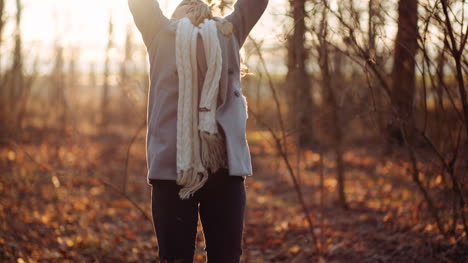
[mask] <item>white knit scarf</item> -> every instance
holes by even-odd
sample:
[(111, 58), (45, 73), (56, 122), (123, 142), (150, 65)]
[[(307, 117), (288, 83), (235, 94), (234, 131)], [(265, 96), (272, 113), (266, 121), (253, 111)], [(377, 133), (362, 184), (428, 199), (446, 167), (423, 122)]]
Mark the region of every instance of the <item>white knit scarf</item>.
[[(179, 74), (179, 90), (177, 124), (177, 184), (183, 186), (179, 193), (180, 199), (187, 199), (205, 184), (208, 178), (208, 168), (213, 172), (226, 165), (225, 148), (225, 143), (218, 129), (215, 117), (217, 106), (217, 100), (222, 67), (222, 56), (220, 44), (218, 38), (216, 21), (207, 19), (198, 27), (194, 26), (188, 18), (184, 18), (178, 21), (176, 36), (176, 61)], [(197, 47), (197, 39), (199, 33), (202, 38), (208, 68), (202, 89), (200, 102), (198, 105), (198, 94)]]

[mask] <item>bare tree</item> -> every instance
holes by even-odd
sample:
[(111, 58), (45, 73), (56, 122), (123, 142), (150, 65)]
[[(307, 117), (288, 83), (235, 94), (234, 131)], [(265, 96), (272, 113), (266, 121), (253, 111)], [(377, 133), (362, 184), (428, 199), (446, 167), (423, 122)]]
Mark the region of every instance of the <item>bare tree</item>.
[(132, 27), (128, 26), (127, 28), (124, 47), (124, 56), (121, 62), (120, 67), (120, 76), (119, 85), (121, 90), (120, 101), (120, 114), (121, 120), (125, 121), (131, 118), (131, 111), (132, 107), (131, 102), (128, 95), (130, 92), (129, 86), (130, 86), (132, 70), (132, 63), (134, 51), (133, 39), (132, 38), (133, 34)]
[(114, 45), (113, 40), (114, 31), (114, 27), (112, 19), (112, 16), (110, 16), (108, 26), (108, 42), (106, 50), (104, 69), (104, 82), (102, 91), (101, 104), (101, 128), (105, 130), (109, 124), (110, 114), (109, 104), (110, 96), (109, 91), (110, 93), (110, 82), (109, 84), (110, 78), (110, 53)]
[[(5, 14), (5, 0), (0, 0), (0, 118), (1, 120), (5, 120), (7, 113), (7, 100), (8, 92), (6, 88), (6, 77), (7, 75), (2, 71), (1, 64), (3, 56), (2, 51), (3, 53), (3, 31), (6, 23)], [(5, 122), (2, 126), (6, 126)]]
[[(88, 88), (93, 91), (94, 94), (97, 94), (98, 81), (97, 79), (96, 64), (95, 62), (91, 62), (88, 70), (87, 87)], [(100, 121), (101, 115), (97, 114), (90, 114), (88, 120), (91, 123), (99, 123)], [(97, 109), (101, 106), (100, 104), (101, 100), (97, 99), (99, 100), (93, 100), (92, 103), (92, 109), (98, 111), (96, 112), (100, 112)]]
[(233, 4), (233, 1), (231, 0), (208, 0), (207, 3), (213, 6), (218, 9), (221, 15), (224, 15), (226, 10)]
[(10, 115), (8, 118), (10, 118), (14, 126), (18, 126), (20, 123), (18, 119), (17, 119), (20, 108), (21, 100), (26, 96), (28, 91), (25, 85), (25, 79), (23, 71), (23, 67), (24, 61), (23, 62), (22, 39), (21, 25), (23, 8), (22, 5), (21, 0), (16, 0), (16, 9), (15, 26), (16, 28), (14, 38), (15, 42), (13, 54), (13, 62), (11, 67), (8, 73), (7, 85), (8, 93), (8, 111)]
[[(447, 0), (442, 0), (441, 2), (445, 20), (445, 31), (448, 35), (449, 39), (446, 41), (448, 50), (449, 50), (454, 60), (456, 67), (456, 76), (458, 88), (460, 94), (462, 107), (465, 120), (465, 128), (467, 139), (468, 137), (468, 100), (467, 93), (465, 85), (464, 76), (462, 68), (462, 56), (464, 52), (468, 37), (468, 27), (464, 28), (463, 22), (466, 17), (462, 17), (461, 26), (461, 31), (458, 35), (460, 36), (457, 38), (457, 34), (454, 30), (453, 25), (449, 13), (449, 4)], [(463, 11), (465, 8), (465, 1), (463, 1)]]
[(52, 110), (54, 111), (56, 118), (56, 122), (59, 126), (61, 132), (64, 132), (67, 124), (67, 105), (66, 94), (65, 90), (67, 85), (65, 75), (65, 69), (64, 48), (59, 43), (55, 47), (55, 54), (53, 70), (51, 74), (51, 81), (53, 90), (51, 100)]
[[(398, 7), (398, 31), (395, 42), (394, 59), (392, 78), (391, 100), (394, 111), (394, 118), (398, 127), (401, 125), (408, 127), (413, 124), (413, 105), (415, 94), (415, 72), (416, 62), (415, 58), (418, 47), (418, 0), (400, 0)], [(409, 134), (408, 139), (411, 139), (411, 134)]]
[(292, 34), (288, 36), (288, 49), (287, 63), (288, 71), (285, 84), (289, 94), (289, 116), (292, 121), (293, 130), (297, 130), (297, 143), (300, 148), (310, 148), (315, 139), (311, 128), (312, 122), (311, 113), (313, 106), (310, 77), (309, 76), (306, 67), (308, 59), (308, 51), (306, 47), (305, 35), (307, 30), (305, 20), (307, 15), (305, 9), (306, 0), (290, 0), (291, 13), (293, 20), (293, 27)]
[[(26, 110), (27, 103), (31, 93), (32, 85), (37, 75), (38, 67), (38, 60), (37, 56), (32, 62), (31, 71), (29, 75), (25, 74), (25, 59), (23, 55), (23, 49), (22, 30), (21, 30), (23, 14), (22, 0), (16, 0), (15, 30), (13, 36), (14, 44), (14, 48), (12, 53), (11, 64), (5, 72), (0, 72), (0, 91), (1, 95), (0, 104), (1, 104), (0, 108), (2, 117), (3, 127), (8, 129), (10, 128), (17, 129), (21, 129)], [(0, 47), (3, 47), (2, 36), (5, 23), (5, 2), (2, 0), (0, 3)]]
[(12, 80), (12, 84), (10, 88), (10, 106), (12, 111), (14, 111), (15, 102), (18, 102), (21, 97), (22, 93), (22, 89), (24, 86), (23, 63), (22, 44), (22, 35), (21, 28), (22, 14), (22, 10), (21, 0), (16, 0), (16, 6), (17, 10), (15, 22), (16, 22), (15, 43), (13, 58), (13, 64), (11, 70)]
[[(3, 41), (3, 30), (5, 26), (6, 22), (5, 15), (5, 0), (0, 0), (0, 47), (2, 47)], [(1, 57), (1, 52), (0, 54), (0, 59)], [(1, 69), (0, 67), (0, 71), (1, 73)], [(0, 65), (1, 67), (1, 63)]]
[[(66, 77), (67, 94), (69, 99), (69, 105), (74, 108), (78, 106), (77, 98), (79, 98), (80, 91), (79, 90), (81, 82), (80, 81), (80, 76), (78, 67), (79, 61), (79, 56), (80, 50), (76, 47), (70, 47), (70, 50), (68, 60), (68, 65)], [(70, 123), (74, 130), (77, 130), (77, 124), (78, 126), (77, 118), (77, 114), (72, 114), (75, 112), (69, 112), (69, 118), (73, 120)]]
[[(335, 83), (332, 80), (332, 74), (330, 68), (330, 47), (328, 44), (329, 31), (327, 14), (328, 12), (326, 8), (323, 7), (319, 33), (318, 31), (319, 51), (319, 62), (322, 80), (322, 91), (325, 103), (321, 106), (326, 109), (325, 117), (330, 118), (331, 128), (326, 132), (331, 134), (334, 151), (336, 160), (337, 170), (338, 194), (339, 201), (342, 207), (347, 209), (349, 207), (346, 200), (345, 189), (345, 182), (342, 137), (342, 130), (337, 100), (334, 88)], [(335, 73), (338, 77), (341, 72), (336, 71)], [(337, 69), (341, 65), (335, 65)], [(328, 0), (322, 0), (325, 2)]]
[[(369, 17), (368, 22), (368, 31), (367, 33), (368, 37), (367, 42), (367, 56), (368, 62), (377, 65), (383, 65), (384, 61), (382, 56), (379, 52), (377, 44), (377, 39), (379, 36), (379, 30), (384, 31), (383, 27), (385, 26), (385, 17), (382, 11), (381, 0), (370, 0), (368, 6), (368, 13)], [(380, 131), (385, 131), (385, 117), (382, 110), (377, 110), (377, 106), (383, 106), (385, 99), (385, 94), (382, 93), (383, 89), (378, 81), (376, 81), (376, 75), (372, 72), (367, 72), (366, 76), (371, 74), (372, 78), (368, 80), (371, 82), (372, 87), (376, 86), (379, 88), (370, 90), (370, 96), (373, 102), (373, 110), (376, 116), (375, 121)]]

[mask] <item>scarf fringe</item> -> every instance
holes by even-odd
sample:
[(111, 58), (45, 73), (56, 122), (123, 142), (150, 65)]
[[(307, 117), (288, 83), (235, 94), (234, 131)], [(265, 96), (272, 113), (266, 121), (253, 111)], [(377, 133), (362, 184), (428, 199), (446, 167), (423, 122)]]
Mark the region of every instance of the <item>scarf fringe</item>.
[(202, 163), (204, 167), (209, 167), (214, 174), (218, 169), (223, 167), (227, 167), (226, 154), (226, 148), (224, 140), (220, 133), (211, 134), (207, 132), (200, 132), (201, 146), (201, 157)]
[(187, 171), (182, 171), (178, 174), (177, 183), (179, 185), (185, 186), (179, 191), (179, 197), (184, 200), (188, 199), (194, 195), (196, 191), (203, 187), (203, 186), (206, 182), (208, 178), (208, 172), (206, 171), (202, 172), (198, 172), (194, 169), (190, 169)]

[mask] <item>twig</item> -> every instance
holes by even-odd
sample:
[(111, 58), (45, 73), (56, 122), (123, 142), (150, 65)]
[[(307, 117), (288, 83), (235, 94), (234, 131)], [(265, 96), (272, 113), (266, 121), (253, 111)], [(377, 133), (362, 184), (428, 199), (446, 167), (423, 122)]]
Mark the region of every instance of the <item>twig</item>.
[(128, 173), (128, 167), (130, 155), (130, 151), (140, 132), (146, 125), (146, 119), (138, 128), (137, 130), (131, 139), (129, 144), (127, 148), (127, 150), (125, 164), (123, 183), (123, 193), (126, 193), (126, 189)]
[(283, 149), (282, 144), (281, 146), (281, 141), (270, 126), (266, 124), (260, 119), (256, 113), (249, 109), (249, 114), (251, 114), (256, 120), (258, 122), (263, 126), (268, 129), (274, 140), (279, 153), (286, 165), (291, 178), (299, 200), (305, 215), (304, 216), (308, 223), (309, 227), (309, 232), (318, 251), (319, 249), (318, 240), (315, 234), (314, 229), (314, 224), (311, 219), (309, 210), (305, 202), (303, 195), (302, 190), (297, 180), (294, 170), (291, 165), (289, 160), (288, 155)]
[[(443, 10), (445, 17), (445, 23), (448, 35), (452, 44), (449, 47), (450, 52), (451, 52), (456, 65), (456, 76), (458, 84), (458, 87), (461, 99), (464, 116), (466, 135), (468, 139), (468, 102), (467, 93), (465, 89), (464, 78), (462, 70), (462, 65), (461, 60), (463, 51), (467, 42), (468, 32), (468, 26), (463, 36), (463, 32), (461, 32), (463, 37), (460, 42), (457, 48), (457, 43), (454, 35), (454, 31), (452, 26), (448, 12), (448, 5), (447, 0), (441, 0)], [(464, 30), (463, 28), (460, 30)]]
[[(150, 222), (152, 222), (152, 220), (149, 215), (147, 215), (145, 211), (134, 201), (124, 192), (120, 190), (111, 184), (102, 179), (93, 169), (90, 169), (91, 173), (91, 175), (86, 175), (88, 176), (96, 179), (104, 185), (115, 191), (118, 194), (122, 196), (140, 211), (141, 215)], [(15, 142), (13, 141), (8, 142), (15, 147), (21, 150), (35, 165), (39, 167), (43, 170), (45, 170), (49, 172), (53, 172), (57, 174), (65, 174), (65, 172), (63, 171), (59, 171), (55, 170), (51, 167), (40, 162), (35, 159), (22, 147)], [(76, 174), (78, 173), (74, 171), (72, 173)]]
[(280, 139), (269, 125), (266, 125), (258, 116), (258, 115), (249, 108), (249, 113), (260, 123), (266, 128), (268, 129), (276, 144), (277, 149), (279, 153), (286, 165), (288, 170), (303, 210), (307, 221), (309, 226), (309, 231), (312, 238), (315, 246), (318, 251), (319, 249), (318, 240), (315, 234), (314, 229), (314, 224), (311, 219), (309, 210), (305, 202), (300, 184), (298, 182), (296, 176), (288, 158), (286, 136), (286, 131), (283, 118), (281, 112), (281, 105), (278, 98), (274, 85), (273, 81), (266, 66), (266, 64), (257, 42), (251, 37), (249, 37), (251, 41), (255, 47), (258, 54), (260, 60), (264, 68), (267, 77), (269, 82), (269, 87), (272, 93), (275, 102), (278, 119), (279, 122), (284, 143), (282, 144)]
[(400, 124), (399, 127), (404, 139), (407, 150), (411, 161), (412, 167), (412, 176), (413, 180), (416, 184), (422, 193), (428, 205), (430, 211), (436, 222), (438, 228), (441, 233), (445, 235), (445, 232), (441, 223), (438, 212), (432, 200), (427, 191), (424, 187), (419, 177), (419, 169), (417, 165), (417, 162), (412, 144), (413, 143), (409, 141), (408, 137), (405, 124)]

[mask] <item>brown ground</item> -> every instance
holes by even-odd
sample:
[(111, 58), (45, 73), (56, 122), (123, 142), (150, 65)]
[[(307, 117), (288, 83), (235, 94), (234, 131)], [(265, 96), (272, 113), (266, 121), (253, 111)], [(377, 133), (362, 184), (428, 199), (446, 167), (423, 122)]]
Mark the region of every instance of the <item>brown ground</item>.
[[(64, 136), (53, 130), (29, 129), (18, 138), (12, 135), (2, 138), (0, 150), (0, 262), (155, 262), (157, 258), (157, 244), (150, 219), (150, 186), (146, 184), (144, 145), (144, 134), (140, 134), (132, 148), (128, 168), (125, 169), (127, 149), (132, 136), (123, 136), (116, 131), (113, 135), (101, 136), (78, 134)], [(286, 169), (272, 149), (261, 136), (252, 136), (251, 145), (255, 175), (246, 180), (248, 203), (245, 226), (243, 262), (455, 262), (468, 262), (468, 244), (458, 223), (455, 236), (442, 236), (428, 214), (426, 204), (408, 174), (409, 164), (401, 157), (384, 158), (376, 145), (370, 144), (349, 148), (346, 153), (347, 196), (351, 209), (343, 210), (336, 202), (336, 184), (332, 156), (324, 155), (324, 186), (323, 205), (320, 205), (320, 197), (318, 153), (306, 152), (300, 177), (303, 193), (314, 223), (314, 231), (320, 242), (320, 251), (316, 250), (308, 231), (308, 226)], [(437, 188), (441, 178), (436, 177), (427, 181), (435, 188), (431, 192), (437, 201), (444, 222), (449, 219), (450, 196)], [(202, 233), (198, 232), (196, 262), (204, 262)], [(126, 194), (123, 193), (124, 174), (128, 174)]]

